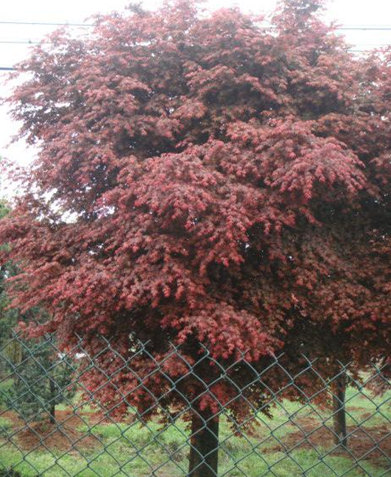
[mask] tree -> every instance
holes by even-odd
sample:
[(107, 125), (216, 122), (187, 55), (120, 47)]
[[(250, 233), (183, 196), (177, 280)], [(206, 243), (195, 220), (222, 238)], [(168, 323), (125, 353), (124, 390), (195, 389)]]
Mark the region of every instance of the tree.
[[(15, 410), (25, 419), (38, 419), (47, 413), (51, 423), (55, 423), (55, 406), (70, 399), (74, 393), (72, 385), (72, 374), (73, 368), (67, 360), (59, 354), (53, 336), (47, 336), (38, 340), (29, 340), (25, 337), (15, 332), (18, 322), (29, 323), (48, 320), (42, 310), (36, 307), (29, 310), (22, 314), (17, 308), (10, 308), (10, 302), (8, 294), (7, 280), (19, 274), (18, 268), (12, 262), (8, 262), (0, 268), (0, 361), (2, 374), (14, 380), (10, 395), (1, 393), (0, 398), (6, 405)], [(10, 210), (6, 204), (0, 202), (0, 221), (9, 214)]]
[[(140, 340), (151, 339), (150, 351), (157, 359), (170, 355), (169, 343), (181, 344), (188, 362), (196, 362), (206, 345), (216, 366), (197, 366), (191, 376), (178, 360), (164, 371), (177, 383), (179, 393), (159, 405), (178, 408), (192, 400), (193, 447), (189, 475), (216, 476), (219, 402), (227, 406), (236, 420), (244, 420), (251, 408), (235, 397), (233, 382), (220, 382), (206, 393), (199, 382), (212, 383), (220, 373), (217, 363), (227, 366), (243, 353), (254, 366), (262, 367), (272, 351), (284, 349), (292, 359), (289, 366), (300, 366), (300, 360), (292, 358), (305, 346), (335, 360), (346, 357), (360, 363), (385, 357), (390, 346), (389, 161), (390, 148), (389, 53), (363, 58), (354, 56), (333, 29), (321, 22), (322, 0), (285, 0), (277, 9), (270, 32), (260, 26), (260, 19), (231, 8), (201, 15), (197, 4), (181, 0), (165, 4), (157, 13), (135, 8), (129, 14), (98, 17), (91, 38), (73, 39), (64, 29), (50, 36), (50, 46), (40, 45), (18, 71), (31, 75), (11, 98), (14, 117), (23, 123), (21, 135), (40, 146), (39, 157), (24, 177), (25, 191), (11, 215), (1, 226), (1, 238), (12, 246), (5, 257), (23, 261), (24, 272), (14, 284), (14, 305), (26, 309), (41, 305), (54, 317), (29, 333), (56, 332), (60, 343), (72, 344), (75, 332), (82, 335), (92, 356), (101, 349), (99, 335), (109, 338), (121, 354), (128, 355)], [(118, 389), (132, 389), (132, 376), (115, 375), (101, 394), (102, 402), (112, 403), (120, 400)], [(135, 392), (117, 411), (131, 404), (144, 412), (151, 408), (152, 396)], [(252, 385), (246, 389), (246, 402), (259, 404), (268, 393)], [(163, 397), (168, 385), (158, 379), (147, 382), (153, 395)], [(141, 376), (148, 376), (152, 364), (141, 356), (133, 362)], [(99, 354), (99, 367), (113, 369), (117, 363)], [(242, 384), (251, 378), (242, 368), (235, 379)], [(99, 388), (99, 377), (90, 375), (89, 388)], [(336, 368), (328, 362), (323, 371), (332, 375)], [(199, 456), (210, 458), (209, 467), (199, 462)]]
[(24, 420), (38, 420), (48, 416), (51, 424), (56, 424), (56, 405), (69, 402), (74, 395), (74, 387), (72, 383), (72, 376), (74, 369), (68, 358), (64, 357), (58, 352), (53, 336), (47, 336), (39, 340), (22, 340), (22, 358), (14, 362), (10, 359), (10, 366), (15, 375), (14, 383), (10, 397), (10, 407), (18, 412)]

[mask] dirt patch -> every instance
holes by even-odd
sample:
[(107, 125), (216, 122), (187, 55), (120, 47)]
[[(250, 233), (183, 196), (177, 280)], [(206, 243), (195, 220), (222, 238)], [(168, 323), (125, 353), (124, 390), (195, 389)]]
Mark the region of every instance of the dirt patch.
[(13, 423), (13, 429), (7, 439), (13, 442), (22, 449), (27, 451), (36, 450), (58, 450), (72, 452), (77, 452), (78, 450), (95, 449), (102, 445), (98, 438), (79, 430), (82, 426), (88, 423), (90, 415), (76, 415), (68, 411), (58, 411), (56, 414), (56, 424), (51, 424), (46, 420), (39, 422), (32, 422), (27, 424), (20, 419), (16, 414), (9, 411), (1, 415)]
[(281, 444), (268, 448), (269, 452), (281, 451), (282, 452), (290, 452), (300, 449), (313, 449), (326, 448), (332, 451), (327, 455), (349, 456), (357, 460), (367, 459), (379, 462), (381, 458), (389, 459), (391, 456), (391, 435), (390, 428), (386, 425), (365, 428), (353, 427), (348, 428), (349, 437), (347, 450), (340, 446), (334, 445), (334, 435), (332, 429), (326, 426), (317, 426), (307, 420), (299, 423), (301, 429), (287, 435), (280, 439)]

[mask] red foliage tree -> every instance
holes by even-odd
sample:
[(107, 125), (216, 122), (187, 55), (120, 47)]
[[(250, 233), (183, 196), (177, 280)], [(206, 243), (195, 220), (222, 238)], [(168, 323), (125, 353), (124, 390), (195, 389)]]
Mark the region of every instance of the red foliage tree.
[[(261, 19), (230, 8), (202, 16), (196, 4), (182, 0), (152, 12), (134, 9), (127, 15), (100, 16), (89, 39), (74, 39), (61, 30), (50, 37), (50, 46), (42, 45), (18, 69), (31, 75), (12, 95), (14, 117), (23, 123), (21, 135), (39, 146), (39, 157), (23, 176), (25, 191), (10, 217), (1, 223), (1, 239), (11, 244), (7, 257), (22, 263), (24, 272), (14, 285), (14, 303), (24, 309), (41, 305), (54, 317), (29, 332), (55, 331), (65, 344), (72, 343), (76, 332), (87, 340), (91, 353), (101, 348), (98, 334), (109, 337), (122, 354), (128, 354), (132, 341), (152, 339), (151, 352), (161, 358), (169, 353), (168, 343), (181, 344), (189, 362), (197, 360), (204, 344), (216, 362), (231, 363), (243, 352), (256, 367), (273, 351), (285, 349), (290, 357), (309, 347), (321, 354), (363, 362), (385, 356), (390, 345), (390, 153), (390, 52), (364, 59), (355, 57), (334, 30), (320, 21), (321, 0), (286, 0), (277, 8), (270, 31), (260, 27)], [(242, 418), (249, 409), (238, 399), (231, 399), (234, 391), (225, 383), (215, 386), (215, 394), (201, 393), (196, 379), (182, 379), (179, 393), (163, 404), (180, 406), (184, 398), (194, 400), (198, 415), (208, 420), (219, 409), (216, 397), (229, 404), (232, 414)], [(115, 389), (132, 389), (132, 378), (116, 375), (100, 399), (115, 403)], [(140, 391), (128, 399), (144, 411), (151, 408), (150, 398)], [(172, 359), (165, 372), (175, 380), (188, 372)], [(213, 380), (219, 368), (197, 369), (203, 381)], [(260, 402), (260, 390), (250, 387), (245, 402)], [(161, 380), (148, 383), (156, 397), (165, 394)], [(117, 364), (101, 356), (101, 367), (110, 372)], [(147, 361), (139, 357), (139, 373), (148, 375)], [(98, 376), (90, 376), (90, 388), (100, 384)], [(197, 412), (192, 422), (197, 430)]]

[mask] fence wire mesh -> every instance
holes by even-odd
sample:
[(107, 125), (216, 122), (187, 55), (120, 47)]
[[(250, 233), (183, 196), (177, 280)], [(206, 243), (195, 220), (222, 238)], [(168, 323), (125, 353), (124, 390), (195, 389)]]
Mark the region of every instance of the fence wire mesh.
[(102, 337), (99, 348), (92, 352), (81, 337), (65, 349), (57, 345), (53, 335), (33, 341), (15, 334), (0, 347), (0, 476), (141, 477), (147, 476), (168, 477), (219, 477), (363, 476), (379, 477), (391, 476), (391, 386), (387, 361), (372, 363), (358, 369), (355, 365), (307, 355), (293, 356), (270, 356), (257, 366), (243, 353), (236, 353), (233, 358), (222, 363), (215, 359), (206, 347), (201, 346), (196, 358), (189, 359), (188, 350), (172, 344), (162, 353), (156, 353), (153, 343), (134, 343), (124, 352)]

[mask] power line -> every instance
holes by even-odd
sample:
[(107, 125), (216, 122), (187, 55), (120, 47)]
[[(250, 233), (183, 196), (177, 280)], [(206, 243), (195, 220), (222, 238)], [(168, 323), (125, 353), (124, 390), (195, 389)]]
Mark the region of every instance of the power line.
[[(14, 44), (29, 45), (34, 45), (41, 44), (43, 43), (42, 42), (34, 40), (0, 40), (0, 44), (9, 44), (16, 45)], [(45, 42), (42, 44), (46, 44), (46, 42)]]
[[(0, 21), (0, 25), (34, 26), (57, 26), (80, 27), (93, 27), (95, 24), (83, 23), (57, 22), (38, 22), (16, 21)], [(339, 31), (391, 31), (391, 25), (345, 25), (336, 29)], [(42, 44), (42, 41), (32, 40), (0, 40), (0, 44), (23, 45), (33, 45)], [(361, 49), (353, 48), (349, 51), (356, 53), (370, 52), (372, 49)], [(13, 71), (16, 69), (12, 67), (0, 67), (0, 71)], [(376, 46), (373, 44), (367, 44), (363, 43), (359, 46)], [(391, 46), (391, 44), (376, 44), (379, 46)], [(267, 29), (270, 28), (266, 26), (263, 28)], [(51, 43), (43, 43), (47, 45)]]
[(57, 22), (33, 22), (13, 21), (0, 21), (0, 24), (5, 25), (36, 26), (60, 26), (81, 27), (93, 27), (94, 25), (95, 24), (79, 23)]

